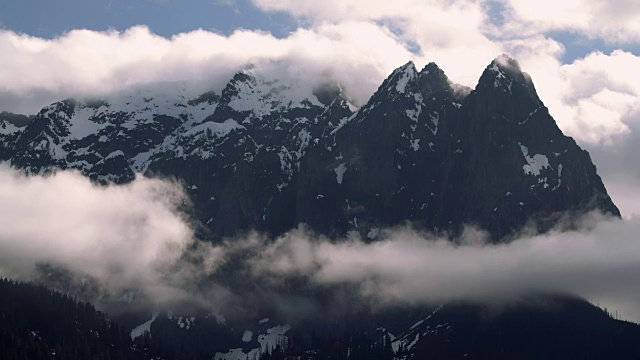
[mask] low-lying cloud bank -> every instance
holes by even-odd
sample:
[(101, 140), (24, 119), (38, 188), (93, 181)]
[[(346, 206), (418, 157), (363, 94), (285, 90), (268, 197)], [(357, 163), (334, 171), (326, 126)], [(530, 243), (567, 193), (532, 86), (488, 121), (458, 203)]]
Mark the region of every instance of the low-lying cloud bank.
[[(382, 231), (378, 242), (366, 243), (356, 236), (343, 239), (327, 239), (299, 228), (273, 240), (254, 233), (214, 245), (194, 240), (190, 224), (179, 209), (187, 201), (178, 184), (140, 177), (127, 186), (97, 186), (77, 173), (63, 171), (48, 177), (25, 177), (4, 166), (0, 170), (0, 275), (25, 280), (42, 280), (42, 264), (63, 268), (79, 279), (93, 279), (102, 295), (119, 296), (129, 290), (134, 290), (152, 300), (148, 306), (170, 306), (187, 303), (223, 311), (225, 306), (272, 301), (275, 307), (298, 307), (299, 312), (313, 307), (314, 301), (290, 284), (302, 284), (302, 288), (317, 287), (329, 290), (348, 287), (358, 289), (357, 301), (376, 307), (435, 304), (462, 299), (486, 302), (501, 302), (532, 292), (556, 292), (576, 294), (620, 312), (628, 319), (640, 321), (640, 240), (640, 222), (637, 218), (625, 221), (606, 219), (594, 213), (583, 219), (583, 230), (522, 237), (508, 244), (494, 245), (485, 243), (483, 233), (472, 229), (452, 242), (405, 226)], [(287, 284), (288, 294), (277, 294)]]
[(340, 242), (312, 239), (302, 231), (291, 232), (267, 247), (253, 265), (259, 273), (269, 272), (277, 276), (306, 275), (315, 283), (324, 285), (357, 284), (362, 295), (372, 300), (379, 306), (398, 304), (434, 304), (457, 300), (476, 300), (482, 302), (507, 302), (524, 294), (539, 292), (573, 293), (617, 309), (636, 321), (640, 319), (640, 289), (637, 285), (640, 278), (640, 222), (636, 219), (626, 221), (605, 219), (595, 213), (584, 219), (584, 231), (557, 232), (529, 237), (523, 237), (508, 244), (494, 245), (483, 242), (481, 232), (471, 230), (454, 242), (416, 231), (406, 227), (386, 230), (381, 241), (367, 244), (356, 238)]
[[(93, 184), (79, 173), (62, 171), (48, 177), (26, 177), (3, 165), (0, 169), (0, 275), (22, 280), (32, 280), (53, 275), (49, 271), (58, 270), (77, 278), (83, 283), (96, 280), (102, 295), (117, 295), (128, 289), (141, 289), (160, 304), (193, 297), (187, 291), (193, 275), (206, 273), (210, 269), (202, 260), (197, 270), (184, 260), (184, 255), (197, 250), (210, 259), (215, 259), (215, 254), (204, 251), (194, 243), (192, 229), (177, 209), (187, 200), (180, 187), (174, 183), (140, 177), (129, 185), (102, 187)], [(50, 273), (41, 274), (44, 269)]]

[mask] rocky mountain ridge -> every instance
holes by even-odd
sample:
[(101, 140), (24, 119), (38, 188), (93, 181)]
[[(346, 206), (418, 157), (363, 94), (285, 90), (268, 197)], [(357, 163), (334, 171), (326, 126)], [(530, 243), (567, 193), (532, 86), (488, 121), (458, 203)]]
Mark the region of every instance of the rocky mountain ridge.
[(283, 81), (249, 69), (235, 74), (220, 94), (209, 92), (190, 99), (183, 93), (137, 92), (105, 100), (79, 101), (68, 99), (43, 108), (26, 126), (19, 127), (2, 120), (0, 135), (0, 157), (30, 175), (45, 174), (56, 168), (77, 170), (100, 183), (127, 183), (140, 174), (175, 177), (183, 182), (193, 202), (193, 214), (205, 238), (218, 239), (252, 229), (278, 235), (302, 223), (318, 233), (340, 236), (352, 230), (373, 240), (381, 228), (408, 222), (425, 229), (455, 233), (465, 224), (476, 225), (488, 231), (498, 241), (533, 223), (541, 232), (556, 224), (561, 213), (579, 214), (594, 210), (619, 216), (587, 152), (581, 149), (572, 138), (564, 136), (538, 96), (530, 76), (522, 72), (516, 61), (501, 55), (487, 66), (474, 90), (453, 84), (433, 62), (419, 72), (411, 61), (392, 72), (366, 104), (357, 110), (337, 84), (329, 83), (314, 89), (300, 83)]

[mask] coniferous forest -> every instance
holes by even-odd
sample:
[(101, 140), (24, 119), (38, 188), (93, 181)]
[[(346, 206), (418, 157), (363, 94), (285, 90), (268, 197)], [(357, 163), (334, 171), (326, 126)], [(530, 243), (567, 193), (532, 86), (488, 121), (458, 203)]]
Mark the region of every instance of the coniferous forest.
[[(365, 331), (345, 328), (338, 333), (320, 329), (304, 333), (295, 331), (285, 340), (261, 355), (255, 354), (256, 360), (310, 359), (317, 360), (389, 360), (407, 355), (414, 358), (462, 359), (470, 357), (478, 359), (495, 359), (530, 358), (561, 359), (574, 357), (615, 358), (640, 358), (640, 347), (633, 339), (640, 339), (640, 326), (615, 319), (606, 311), (575, 297), (545, 297), (546, 304), (542, 307), (503, 309), (495, 314), (480, 306), (464, 304), (450, 304), (431, 318), (431, 330), (427, 322), (411, 328), (417, 333), (430, 334), (410, 352), (401, 345), (393, 349), (394, 336), (374, 331)], [(168, 338), (152, 337), (148, 332), (134, 341), (130, 338), (129, 331), (109, 319), (106, 314), (96, 310), (93, 305), (42, 286), (0, 279), (0, 360), (79, 359), (114, 360), (143, 359), (166, 360), (189, 360), (214, 359), (214, 353), (189, 353), (187, 345), (170, 343)]]
[(105, 314), (96, 310), (93, 305), (79, 301), (73, 297), (39, 286), (0, 278), (0, 360), (30, 360), (51, 359), (80, 360), (94, 359), (99, 360), (170, 359), (194, 359), (191, 355), (173, 349), (155, 340), (147, 334), (133, 341), (123, 327), (109, 320)]

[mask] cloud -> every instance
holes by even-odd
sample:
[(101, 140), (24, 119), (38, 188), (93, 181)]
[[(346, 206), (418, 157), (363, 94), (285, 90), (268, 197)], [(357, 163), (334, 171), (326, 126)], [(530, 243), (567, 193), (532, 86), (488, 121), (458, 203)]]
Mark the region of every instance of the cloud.
[(640, 108), (640, 77), (635, 70), (640, 66), (640, 58), (632, 54), (617, 50), (608, 55), (596, 52), (569, 65), (563, 66), (561, 73), (567, 81), (568, 90), (564, 95), (564, 102), (569, 106), (573, 106), (577, 112), (575, 117), (578, 127), (592, 131), (588, 134), (591, 142), (615, 140), (615, 135), (624, 135), (630, 133), (629, 122), (639, 121), (635, 115)]
[[(304, 9), (323, 8), (322, 13), (337, 21), (318, 20), (307, 26), (300, 27), (281, 40), (266, 32), (239, 29), (228, 36), (200, 29), (166, 38), (153, 34), (146, 26), (136, 26), (122, 32), (110, 31), (73, 30), (53, 39), (45, 39), (5, 30), (0, 32), (0, 50), (4, 55), (0, 62), (0, 92), (31, 100), (18, 103), (0, 98), (0, 106), (4, 110), (34, 113), (46, 104), (44, 99), (102, 94), (121, 90), (135, 84), (178, 81), (194, 81), (207, 84), (215, 90), (220, 90), (233, 72), (247, 64), (262, 61), (277, 61), (303, 69), (310, 67), (334, 74), (357, 102), (363, 103), (394, 68), (412, 59), (420, 66), (432, 60), (442, 64), (454, 81), (472, 86), (485, 65), (503, 49), (478, 31), (484, 24), (486, 16), (478, 3), (458, 3), (451, 7), (440, 1), (414, 2), (414, 9), (377, 2), (368, 3), (332, 2), (322, 3), (300, 2), (298, 8), (289, 3), (289, 11), (302, 15)], [(261, 7), (276, 10), (284, 7), (274, 2)]]
[[(101, 296), (118, 296), (128, 289), (138, 289), (159, 304), (190, 300), (189, 287), (195, 284), (195, 280), (213, 271), (212, 263), (218, 258), (212, 249), (194, 242), (190, 225), (177, 209), (186, 199), (180, 187), (173, 183), (139, 177), (129, 185), (118, 187), (101, 187), (93, 184), (86, 178), (76, 172), (60, 172), (48, 177), (25, 177), (2, 165), (0, 173), (0, 275), (26, 280), (41, 280), (40, 269), (58, 269), (71, 275), (74, 281), (81, 279), (97, 282)], [(200, 255), (206, 255), (207, 261), (185, 261), (184, 256), (194, 254), (196, 249)]]
[(607, 145), (632, 135), (630, 125), (638, 122), (638, 109), (640, 109), (640, 88), (635, 68), (640, 65), (640, 58), (630, 53), (618, 50), (608, 54), (594, 52), (569, 64), (562, 64), (559, 59), (564, 50), (561, 44), (550, 38), (538, 37), (534, 39), (511, 41), (505, 43), (517, 57), (524, 70), (531, 74), (539, 95), (565, 134), (576, 138), (581, 145)]
[[(363, 1), (359, 0), (345, 1), (324, 1), (254, 0), (253, 4), (266, 11), (284, 11), (295, 17), (307, 19), (315, 27), (328, 23), (337, 24), (352, 22), (374, 23), (387, 28), (408, 48), (413, 49), (413, 58), (418, 65), (433, 61), (441, 65), (453, 81), (465, 85), (474, 86), (484, 67), (496, 56), (504, 50), (500, 43), (490, 39), (484, 30), (490, 23), (490, 19), (481, 1), (456, 1), (430, 0), (426, 1), (408, 0), (391, 2), (385, 1)], [(397, 67), (407, 61), (396, 63)]]
[[(522, 67), (531, 74), (540, 96), (565, 134), (574, 137), (581, 146), (589, 151), (610, 194), (624, 216), (628, 218), (635, 214), (640, 214), (636, 201), (640, 186), (640, 173), (628, 164), (635, 163), (635, 155), (640, 149), (640, 80), (636, 70), (640, 64), (640, 57), (625, 51), (617, 50), (608, 54), (594, 52), (569, 64), (561, 64), (558, 54), (563, 50), (553, 39), (539, 37), (537, 47), (531, 41), (519, 58)], [(534, 47), (538, 50), (530, 53), (526, 49)]]
[[(277, 61), (298, 70), (298, 74), (305, 75), (307, 69), (312, 70), (307, 76), (313, 76), (319, 73), (332, 73), (342, 82), (356, 100), (365, 101), (388, 73), (400, 63), (404, 63), (412, 55), (388, 30), (371, 23), (354, 22), (337, 25), (324, 25), (314, 29), (299, 29), (284, 39), (278, 39), (268, 33), (258, 31), (238, 30), (229, 36), (201, 30), (176, 35), (169, 39), (153, 34), (146, 26), (135, 26), (123, 32), (109, 31), (73, 30), (55, 39), (44, 39), (7, 31), (0, 31), (0, 51), (5, 55), (0, 60), (0, 94), (5, 94), (0, 101), (3, 110), (34, 113), (46, 104), (38, 100), (47, 101), (53, 98), (97, 96), (119, 91), (137, 85), (161, 82), (181, 82), (196, 83), (200, 89), (205, 84), (211, 89), (220, 91), (234, 72), (249, 64)], [(26, 99), (16, 105), (12, 98)]]
[[(166, 38), (153, 33), (146, 26), (136, 26), (122, 32), (110, 31), (72, 30), (54, 39), (44, 39), (6, 30), (0, 31), (0, 52), (5, 55), (0, 59), (0, 109), (24, 113), (34, 113), (51, 102), (67, 97), (98, 97), (134, 86), (185, 81), (194, 92), (212, 90), (220, 91), (234, 72), (250, 63), (255, 64), (279, 62), (292, 76), (305, 77), (311, 82), (331, 76), (340, 82), (356, 103), (363, 104), (392, 70), (412, 58), (419, 67), (433, 60), (440, 65), (454, 82), (473, 87), (485, 66), (498, 54), (506, 52), (519, 60), (525, 70), (531, 73), (541, 95), (563, 130), (584, 145), (611, 142), (629, 134), (629, 122), (634, 121), (640, 83), (634, 74), (640, 58), (628, 52), (616, 51), (610, 54), (594, 53), (568, 64), (560, 61), (566, 50), (562, 44), (545, 33), (547, 27), (534, 24), (537, 11), (529, 11), (525, 2), (503, 0), (505, 25), (497, 25), (486, 1), (405, 0), (398, 2), (327, 1), (254, 0), (254, 4), (264, 11), (283, 11), (306, 21), (307, 25), (300, 27), (284, 38), (277, 38), (267, 32), (240, 29), (228, 36), (200, 29)], [(552, 15), (569, 13), (577, 18), (570, 23), (580, 24), (583, 14), (601, 6), (585, 0), (574, 0), (554, 7), (557, 11), (549, 15), (549, 21), (555, 21)], [(531, 31), (525, 32), (513, 24), (526, 24)], [(629, 28), (630, 21), (618, 20), (616, 24)], [(626, 3), (633, 14), (635, 5)]]
[(471, 230), (454, 242), (407, 228), (390, 229), (383, 233), (384, 240), (368, 244), (355, 237), (342, 241), (319, 240), (300, 230), (285, 235), (264, 249), (252, 265), (258, 274), (270, 273), (276, 276), (307, 276), (313, 283), (323, 286), (356, 285), (362, 296), (378, 306), (439, 304), (455, 300), (476, 301), (482, 303), (506, 303), (532, 293), (567, 293), (576, 294), (618, 310), (635, 321), (640, 321), (640, 292), (636, 285), (640, 270), (640, 244), (637, 240), (640, 224), (637, 218), (631, 221), (604, 220), (595, 215), (584, 219), (584, 230), (569, 232), (555, 232), (531, 237), (525, 236), (508, 244), (492, 245), (484, 243), (482, 232)]
[(185, 198), (180, 186), (174, 183), (140, 177), (127, 186), (96, 186), (75, 172), (60, 172), (48, 177), (25, 177), (4, 166), (0, 171), (0, 276), (58, 284), (48, 273), (60, 269), (74, 282), (92, 281), (97, 291), (92, 300), (105, 297), (115, 299), (130, 291), (135, 291), (144, 307), (186, 310), (188, 306), (233, 316), (257, 316), (274, 312), (293, 319), (320, 313), (370, 305), (380, 308), (399, 305), (419, 306), (463, 299), (486, 303), (505, 302), (533, 292), (555, 292), (576, 294), (614, 309), (634, 320), (640, 320), (640, 289), (636, 287), (640, 269), (640, 219), (625, 221), (604, 219), (596, 214), (585, 217), (581, 231), (555, 232), (544, 235), (523, 235), (512, 243), (498, 245), (485, 243), (485, 232), (471, 228), (452, 241), (405, 226), (380, 231), (380, 241), (368, 243), (353, 235), (342, 239), (330, 239), (308, 232), (301, 226), (274, 240), (254, 232), (216, 244), (194, 240), (191, 225), (181, 212)]
[[(228, 36), (200, 29), (166, 38), (153, 33), (145, 26), (137, 26), (124, 31), (73, 30), (53, 39), (45, 39), (4, 30), (0, 33), (0, 109), (31, 114), (50, 103), (66, 97), (104, 96), (136, 86), (154, 86), (158, 83), (187, 82), (195, 97), (198, 91), (221, 90), (234, 72), (250, 63), (280, 74), (312, 83), (331, 77), (340, 82), (356, 103), (363, 104), (392, 70), (412, 58), (419, 67), (434, 60), (454, 82), (473, 87), (485, 66), (498, 54), (505, 52), (518, 59), (523, 69), (531, 74), (539, 94), (563, 131), (589, 150), (610, 193), (627, 220), (640, 213), (640, 174), (632, 165), (640, 148), (640, 79), (636, 70), (640, 65), (640, 57), (622, 50), (605, 53), (595, 51), (582, 58), (562, 63), (565, 46), (553, 36), (553, 31), (569, 31), (579, 36), (621, 44), (636, 43), (640, 35), (640, 11), (636, 1), (620, 1), (613, 6), (592, 0), (534, 3), (516, 0), (482, 1), (417, 0), (387, 1), (329, 1), (253, 0), (254, 4), (264, 11), (284, 11), (297, 18), (303, 25), (282, 39), (267, 32), (240, 29)], [(504, 21), (498, 23), (490, 13), (491, 3), (501, 4)], [(46, 181), (72, 181), (74, 176), (60, 175)], [(213, 251), (224, 259), (228, 249), (219, 247), (205, 251)], [(152, 273), (160, 286), (167, 286), (162, 273)], [(619, 224), (622, 229), (632, 229), (637, 220)], [(184, 238), (176, 246), (188, 247), (192, 240)], [(198, 270), (189, 265), (180, 270), (187, 273)], [(136, 190), (149, 180), (136, 180)], [(220, 262), (212, 260), (208, 262), (213, 270)], [(361, 248), (378, 257), (371, 247)], [(198, 252), (189, 255), (208, 260)], [(108, 266), (98, 261), (106, 275)], [(489, 249), (477, 249), (481, 256)], [(20, 181), (7, 182), (17, 187)], [(173, 264), (183, 264), (172, 257)], [(142, 261), (143, 268), (152, 263)]]
[[(638, 106), (639, 82), (635, 75), (640, 58), (630, 53), (619, 50), (607, 55), (596, 51), (565, 65), (560, 61), (566, 50), (562, 44), (549, 35), (550, 31), (570, 30), (584, 36), (620, 42), (637, 33), (640, 38), (640, 20), (640, 6), (634, 1), (624, 1), (614, 6), (591, 0), (573, 0), (560, 3), (547, 1), (543, 4), (517, 0), (483, 1), (404, 0), (391, 3), (383, 1), (328, 1), (254, 0), (255, 5), (266, 11), (284, 11), (294, 16), (309, 19), (312, 24), (341, 24), (348, 21), (372, 22), (386, 25), (409, 48), (418, 48), (413, 57), (419, 61), (436, 61), (455, 82), (473, 87), (486, 64), (499, 53), (506, 52), (519, 60), (525, 70), (531, 73), (541, 96), (564, 131), (584, 144), (609, 143), (629, 134), (628, 122), (636, 121), (635, 112)], [(490, 4), (500, 4), (501, 14), (505, 19), (504, 24), (498, 24), (496, 15), (491, 13)]]
[[(525, 70), (531, 73), (541, 96), (564, 131), (582, 143), (592, 144), (611, 142), (629, 134), (629, 122), (634, 121), (640, 82), (634, 75), (640, 58), (628, 52), (616, 51), (610, 54), (594, 53), (568, 64), (560, 63), (565, 51), (563, 44), (545, 34), (547, 27), (529, 24), (536, 19), (536, 11), (529, 11), (525, 2), (503, 0), (506, 23), (497, 26), (486, 1), (405, 0), (392, 3), (381, 1), (315, 1), (255, 0), (254, 4), (264, 11), (283, 11), (308, 22), (284, 38), (277, 38), (267, 32), (240, 29), (228, 36), (200, 29), (166, 38), (153, 33), (146, 26), (136, 26), (122, 32), (110, 31), (73, 30), (53, 39), (44, 39), (6, 30), (0, 31), (0, 81), (0, 109), (33, 114), (48, 103), (67, 97), (98, 97), (135, 86), (171, 82), (186, 82), (193, 92), (212, 90), (220, 91), (234, 72), (250, 63), (255, 64), (279, 62), (292, 76), (305, 77), (311, 82), (331, 76), (340, 82), (356, 103), (363, 104), (392, 70), (412, 58), (420, 66), (435, 60), (454, 82), (473, 87), (486, 65), (498, 54), (506, 52), (519, 60)], [(568, 13), (579, 19), (600, 5), (584, 0), (574, 0), (561, 4), (548, 19)], [(513, 26), (525, 24), (533, 31), (527, 32)], [(615, 21), (628, 28), (628, 21)], [(626, 3), (633, 14), (634, 5)], [(522, 19), (526, 15), (534, 20)]]
[[(625, 218), (630, 218), (636, 216), (640, 216), (640, 190), (640, 170), (638, 167), (629, 165), (637, 162), (637, 154), (640, 153), (640, 124), (637, 120), (629, 123), (629, 135), (619, 138), (615, 141), (604, 145), (596, 146), (587, 146), (595, 164), (597, 164), (599, 173), (603, 174), (603, 179), (610, 195), (616, 202), (622, 213)], [(628, 117), (637, 119), (640, 115), (636, 109), (636, 114)]]
[(505, 16), (508, 20), (505, 26), (505, 31), (512, 33), (545, 33), (553, 31), (571, 31), (586, 35), (590, 38), (597, 38), (613, 43), (636, 43), (640, 38), (640, 6), (636, 0), (621, 0), (614, 3), (594, 0), (568, 0), (560, 2), (549, 0), (538, 1), (534, 3), (526, 0), (500, 0), (505, 7)]

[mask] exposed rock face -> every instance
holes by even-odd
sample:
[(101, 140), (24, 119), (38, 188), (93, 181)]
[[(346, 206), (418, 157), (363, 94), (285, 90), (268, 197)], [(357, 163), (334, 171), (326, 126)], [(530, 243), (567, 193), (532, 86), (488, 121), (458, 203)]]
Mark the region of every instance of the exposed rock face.
[[(322, 232), (337, 226), (343, 231), (355, 229), (365, 233), (377, 226), (388, 226), (410, 220), (427, 228), (455, 230), (462, 224), (476, 224), (488, 230), (498, 239), (508, 235), (521, 228), (533, 217), (541, 221), (537, 223), (542, 231), (553, 223), (558, 212), (582, 212), (597, 209), (619, 217), (619, 212), (609, 197), (587, 152), (579, 148), (572, 138), (564, 136), (538, 97), (530, 77), (521, 72), (516, 61), (501, 56), (488, 65), (474, 91), (456, 91), (436, 64), (429, 64), (419, 74), (411, 63), (397, 69), (382, 85), (369, 102), (329, 139), (310, 150), (299, 188), (298, 206), (299, 220)], [(319, 170), (317, 164), (328, 164)], [(315, 200), (319, 205), (309, 206)]]
[(219, 96), (211, 91), (191, 100), (182, 93), (136, 93), (103, 101), (81, 102), (66, 100), (43, 109), (27, 126), (2, 131), (2, 157), (29, 174), (43, 174), (55, 167), (78, 170), (99, 182), (127, 183), (140, 173), (175, 177), (183, 181), (193, 201), (196, 218), (202, 223), (203, 235), (218, 238), (254, 228), (277, 236), (303, 222), (317, 232), (336, 236), (354, 230), (374, 240), (378, 228), (410, 221), (429, 230), (459, 231), (463, 224), (473, 224), (488, 230), (496, 240), (503, 239), (532, 221), (543, 231), (556, 222), (560, 213), (580, 213), (596, 210), (619, 216), (587, 152), (581, 149), (572, 138), (564, 136), (537, 95), (530, 77), (511, 59), (501, 55), (486, 68), (474, 90), (452, 84), (433, 62), (419, 72), (411, 62), (395, 70), (365, 105), (357, 110), (334, 83), (315, 89), (246, 71), (236, 74)]

